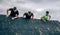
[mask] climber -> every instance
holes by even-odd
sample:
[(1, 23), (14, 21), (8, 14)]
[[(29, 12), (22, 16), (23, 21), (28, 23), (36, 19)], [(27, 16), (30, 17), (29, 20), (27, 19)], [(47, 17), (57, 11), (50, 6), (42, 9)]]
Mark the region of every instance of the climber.
[(50, 20), (51, 16), (49, 15), (49, 11), (46, 11), (46, 15), (42, 16), (41, 19), (41, 20), (45, 22)]
[[(19, 13), (16, 7), (11, 8), (7, 9), (7, 13), (6, 11), (7, 15), (6, 13), (7, 18), (9, 16), (12, 18), (10, 19), (14, 19), (18, 18)], [(10, 15), (8, 15), (9, 11), (11, 11)]]
[(31, 11), (28, 11), (28, 13), (24, 13), (23, 16), (24, 18), (24, 15), (26, 19), (28, 19), (32, 18), (33, 20), (34, 16), (32, 12), (31, 14)]

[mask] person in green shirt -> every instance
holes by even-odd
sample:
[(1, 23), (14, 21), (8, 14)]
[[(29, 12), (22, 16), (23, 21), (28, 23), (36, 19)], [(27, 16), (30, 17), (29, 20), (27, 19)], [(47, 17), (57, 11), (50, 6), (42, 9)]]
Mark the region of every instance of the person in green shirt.
[(46, 15), (42, 16), (41, 19), (41, 20), (45, 22), (50, 20), (51, 16), (49, 15), (49, 11), (46, 11)]

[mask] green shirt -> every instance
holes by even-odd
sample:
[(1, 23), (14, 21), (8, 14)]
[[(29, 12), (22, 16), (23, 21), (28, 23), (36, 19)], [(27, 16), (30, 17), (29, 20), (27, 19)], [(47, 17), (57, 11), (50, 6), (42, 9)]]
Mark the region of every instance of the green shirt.
[(48, 20), (49, 16), (48, 14), (46, 17), (46, 15), (42, 17), (46, 20)]

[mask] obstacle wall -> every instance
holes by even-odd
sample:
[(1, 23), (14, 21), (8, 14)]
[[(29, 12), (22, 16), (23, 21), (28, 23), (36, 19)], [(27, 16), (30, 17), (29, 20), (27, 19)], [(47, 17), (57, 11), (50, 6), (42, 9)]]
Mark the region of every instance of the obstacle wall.
[(37, 19), (31, 20), (33, 19), (28, 19), (20, 18), (13, 20), (12, 20), (8, 18), (4, 15), (0, 15), (0, 35), (60, 35), (60, 22), (52, 20), (51, 21), (43, 22), (41, 20)]

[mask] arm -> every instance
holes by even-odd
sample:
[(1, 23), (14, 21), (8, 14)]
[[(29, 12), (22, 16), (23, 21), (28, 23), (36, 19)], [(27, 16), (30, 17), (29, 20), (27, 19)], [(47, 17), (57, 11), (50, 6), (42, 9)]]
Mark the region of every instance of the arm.
[(44, 20), (44, 16), (40, 18), (42, 19), (41, 20), (45, 22), (47, 21)]
[(8, 18), (8, 13), (9, 9), (7, 9), (6, 15)]
[(24, 18), (24, 13), (23, 16)]
[(25, 12), (23, 15), (23, 18), (26, 14)]
[(34, 15), (33, 14), (32, 19), (34, 19)]
[(14, 20), (14, 19), (18, 18), (19, 13), (20, 12), (16, 11), (15, 17), (11, 18)]
[(32, 19), (34, 19), (34, 16), (32, 12)]
[(12, 8), (8, 9), (7, 10), (6, 15), (8, 18), (8, 13), (10, 12), (7, 12), (12, 10)]
[(16, 13), (16, 18), (18, 18), (18, 15)]
[(45, 17), (41, 17), (41, 20), (45, 20), (43, 18)]
[(19, 12), (17, 10), (15, 17), (16, 18), (18, 18)]
[(16, 13), (15, 17), (12, 18), (13, 21), (15, 19), (19, 17), (18, 16)]
[(41, 21), (43, 18), (44, 17), (41, 17)]
[(20, 17), (18, 16), (19, 14), (19, 12), (17, 11), (16, 17)]
[(14, 18), (18, 18), (18, 17), (17, 13)]
[(49, 14), (49, 19), (50, 21), (51, 17)]

